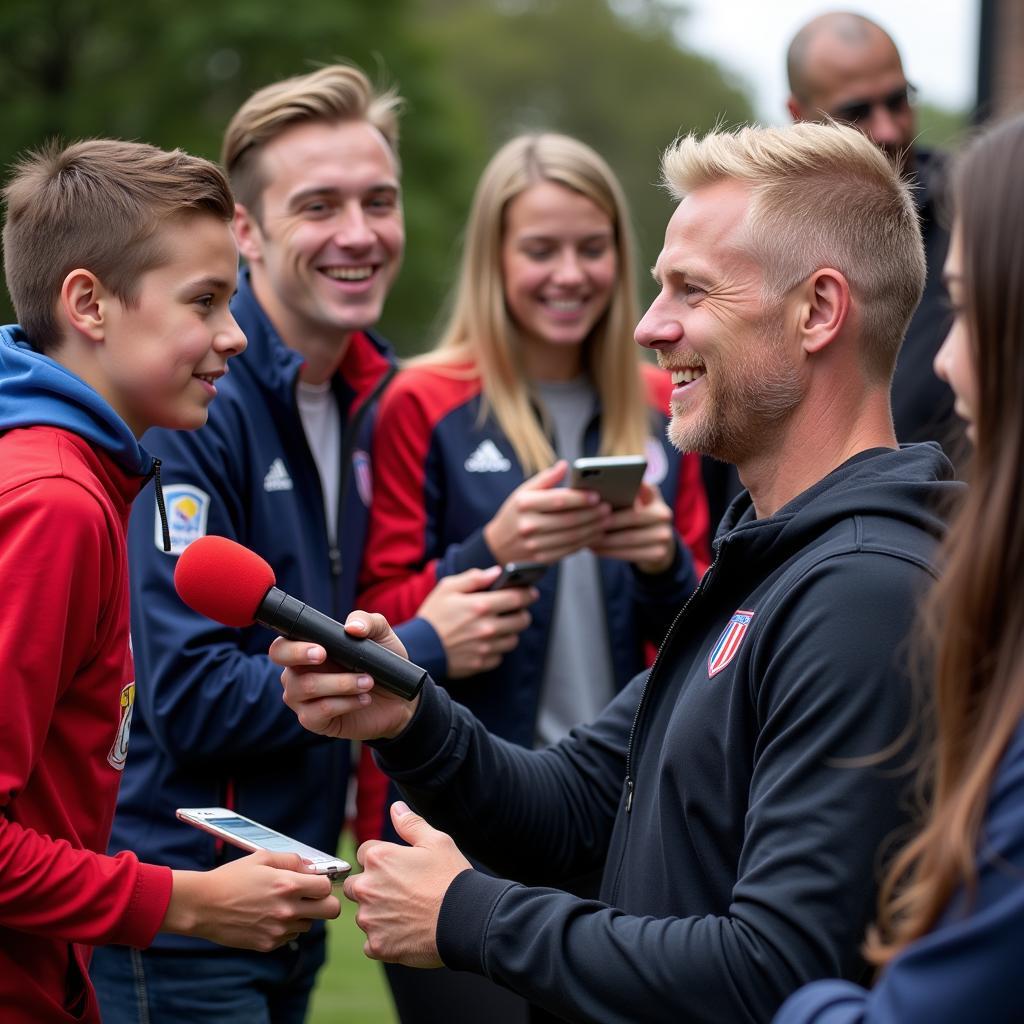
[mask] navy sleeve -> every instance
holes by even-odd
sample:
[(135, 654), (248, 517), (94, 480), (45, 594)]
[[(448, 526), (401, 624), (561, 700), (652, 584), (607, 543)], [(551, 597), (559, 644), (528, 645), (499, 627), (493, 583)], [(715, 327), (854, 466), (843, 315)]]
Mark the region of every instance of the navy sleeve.
[[(177, 596), (172, 579), (178, 556), (164, 553), (155, 535), (155, 502), (149, 489), (135, 503), (129, 530), (133, 646), (138, 682), (136, 698), (158, 745), (183, 764), (214, 758), (236, 758), (250, 755), (269, 756), (278, 751), (323, 742), (303, 729), (281, 698), (280, 670), (265, 653), (275, 635), (259, 626), (242, 630), (225, 627), (188, 609)], [(185, 485), (196, 490), (195, 502), (206, 519), (206, 532), (245, 542), (242, 529), (245, 519), (240, 482), (234, 479), (240, 462), (231, 445), (244, 442), (212, 420), (199, 432), (151, 431), (146, 437), (147, 447), (161, 458), (164, 486)], [(210, 728), (210, 714), (215, 707), (217, 728)]]
[(775, 1019), (775, 1024), (961, 1024), (966, 1021), (983, 1021), (987, 1024), (1017, 1024), (1024, 1019), (1024, 987), (1020, 980), (1021, 951), (1024, 947), (1024, 730), (1020, 727), (1004, 758), (993, 789), (977, 863), (978, 877), (975, 899), (969, 902), (961, 892), (933, 931), (909, 947), (891, 963), (871, 992), (834, 980), (809, 985), (790, 998)]
[(433, 627), (427, 620), (417, 617), (393, 627), (394, 631), (405, 647), (409, 660), (423, 668), (435, 679), (443, 678), (447, 673), (447, 659), (445, 650), (440, 638)]
[(489, 568), (497, 563), (484, 538), (483, 526), (468, 535), (462, 542), (450, 544), (438, 559), (437, 575), (439, 579), (449, 575), (454, 575), (472, 568)]
[(676, 539), (676, 553), (672, 565), (662, 573), (652, 575), (644, 573), (633, 567), (635, 613), (636, 621), (641, 624), (644, 637), (656, 645), (663, 640), (676, 616), (696, 587), (697, 579), (692, 555), (677, 532)]

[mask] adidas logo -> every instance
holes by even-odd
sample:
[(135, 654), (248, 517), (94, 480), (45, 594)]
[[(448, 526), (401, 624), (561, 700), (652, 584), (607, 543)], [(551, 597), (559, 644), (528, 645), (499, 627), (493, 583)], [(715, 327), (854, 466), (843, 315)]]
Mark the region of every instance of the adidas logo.
[(466, 471), (475, 473), (506, 472), (510, 470), (512, 465), (509, 459), (503, 456), (492, 440), (484, 440), (466, 460), (464, 466)]
[(266, 492), (293, 490), (293, 482), (281, 458), (276, 458), (272, 463), (264, 478), (263, 484)]

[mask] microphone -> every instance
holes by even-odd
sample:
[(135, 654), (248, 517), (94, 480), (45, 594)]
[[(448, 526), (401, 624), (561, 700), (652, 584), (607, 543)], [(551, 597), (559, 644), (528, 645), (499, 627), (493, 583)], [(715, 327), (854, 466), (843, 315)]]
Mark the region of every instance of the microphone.
[(259, 623), (290, 639), (317, 643), (324, 648), (329, 659), (346, 670), (367, 673), (382, 687), (407, 700), (415, 699), (428, 675), (427, 671), (369, 639), (356, 637), (346, 633), (342, 624), (278, 589), (274, 572), (270, 565), (256, 553), (225, 537), (206, 535), (190, 543), (180, 555), (174, 574), (175, 589), (183, 602), (195, 611), (225, 625), (240, 628)]

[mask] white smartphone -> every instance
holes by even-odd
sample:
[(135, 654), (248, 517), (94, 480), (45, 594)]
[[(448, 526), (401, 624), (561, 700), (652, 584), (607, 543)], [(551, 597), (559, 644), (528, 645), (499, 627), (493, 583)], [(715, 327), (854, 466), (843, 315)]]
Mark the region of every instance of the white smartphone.
[(579, 458), (574, 461), (571, 482), (573, 488), (594, 490), (615, 509), (630, 507), (634, 501), (647, 465), (646, 457), (638, 456), (608, 456)]
[(298, 854), (307, 864), (314, 873), (325, 874), (334, 882), (343, 879), (351, 870), (351, 865), (344, 860), (315, 849), (226, 808), (218, 807), (178, 808), (175, 813), (177, 818), (250, 852), (264, 850)]

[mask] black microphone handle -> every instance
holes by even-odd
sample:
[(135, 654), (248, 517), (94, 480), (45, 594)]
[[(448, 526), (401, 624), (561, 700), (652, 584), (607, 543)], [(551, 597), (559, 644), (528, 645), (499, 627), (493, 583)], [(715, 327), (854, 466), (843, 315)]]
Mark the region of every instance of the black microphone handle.
[(364, 672), (373, 677), (377, 684), (407, 700), (415, 699), (428, 675), (426, 670), (369, 639), (355, 637), (345, 632), (342, 624), (272, 586), (261, 602), (254, 616), (255, 621), (291, 639), (317, 643), (324, 648), (329, 659), (347, 671)]

